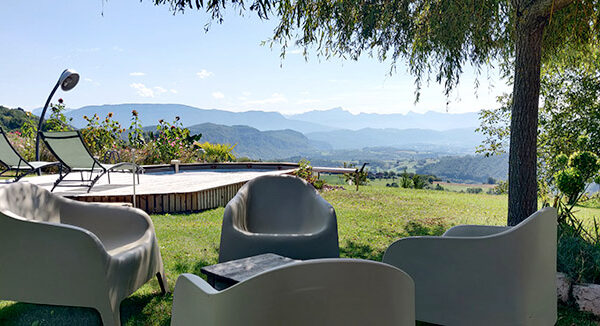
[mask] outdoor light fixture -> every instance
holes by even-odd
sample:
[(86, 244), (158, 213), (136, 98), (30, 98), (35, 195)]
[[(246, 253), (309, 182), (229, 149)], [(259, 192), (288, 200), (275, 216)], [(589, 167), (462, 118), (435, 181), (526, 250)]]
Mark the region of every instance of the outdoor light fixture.
[(60, 86), (63, 91), (68, 91), (74, 88), (77, 84), (81, 76), (75, 71), (71, 69), (65, 69), (62, 73), (59, 79), (50, 94), (45, 104), (39, 119), (36, 138), (36, 149), (35, 160), (39, 162), (39, 148), (40, 134), (46, 111), (49, 104), (54, 94), (58, 88)]

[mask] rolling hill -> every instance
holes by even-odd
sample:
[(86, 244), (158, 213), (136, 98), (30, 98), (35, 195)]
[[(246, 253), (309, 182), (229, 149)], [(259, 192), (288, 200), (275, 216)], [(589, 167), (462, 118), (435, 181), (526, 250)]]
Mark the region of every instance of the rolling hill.
[(236, 156), (240, 157), (245, 156), (254, 159), (260, 159), (264, 160), (277, 159), (298, 155), (307, 155), (317, 152), (322, 149), (329, 149), (328, 144), (311, 141), (300, 132), (287, 129), (285, 130), (263, 131), (247, 126), (226, 126), (209, 123), (205, 123), (188, 127), (192, 134), (202, 133), (201, 142), (237, 144), (234, 150)]

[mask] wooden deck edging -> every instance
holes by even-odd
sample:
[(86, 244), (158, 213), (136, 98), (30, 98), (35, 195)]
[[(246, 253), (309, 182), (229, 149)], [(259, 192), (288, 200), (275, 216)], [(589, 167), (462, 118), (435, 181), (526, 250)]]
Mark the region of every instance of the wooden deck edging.
[[(237, 192), (247, 181), (245, 181), (193, 192), (186, 192), (163, 194), (150, 194), (136, 195), (136, 200), (135, 207), (139, 208), (150, 214), (159, 214), (174, 213), (193, 212), (216, 208), (223, 207), (235, 196)], [(133, 203), (133, 195), (124, 195), (122, 196), (67, 196), (67, 198), (85, 202), (108, 203)]]

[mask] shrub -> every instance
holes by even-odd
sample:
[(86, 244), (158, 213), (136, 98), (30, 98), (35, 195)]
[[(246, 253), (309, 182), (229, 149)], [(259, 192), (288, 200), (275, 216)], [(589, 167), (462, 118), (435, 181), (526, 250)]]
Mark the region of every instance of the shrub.
[(301, 178), (308, 182), (308, 183), (313, 184), (317, 179), (313, 174), (312, 167), (309, 161), (305, 159), (301, 159), (298, 164), (299, 164), (299, 168), (293, 174), (300, 178)]
[(299, 162), (299, 167), (294, 173), (296, 176), (303, 179), (317, 189), (323, 189), (326, 184), (326, 182), (317, 178), (313, 173), (312, 168), (309, 161), (305, 159), (301, 159)]
[(80, 131), (87, 146), (94, 155), (101, 157), (108, 151), (116, 151), (125, 145), (121, 137), (121, 133), (124, 131), (119, 122), (112, 119), (114, 113), (110, 112), (102, 121), (96, 113), (92, 117), (82, 116), (87, 122), (87, 126)]
[(422, 177), (416, 174), (412, 176), (412, 182), (414, 189), (423, 189), (426, 187), (427, 183)]
[[(364, 169), (364, 171), (361, 167), (357, 172), (353, 173), (344, 173), (343, 176), (344, 179), (347, 184), (354, 184), (356, 185), (356, 189), (358, 192), (359, 188), (359, 185), (365, 185), (367, 184), (369, 179), (368, 178), (369, 173), (368, 169)], [(356, 168), (356, 165), (354, 163), (350, 163), (344, 162), (343, 165), (344, 168)]]
[(49, 118), (44, 121), (42, 130), (46, 131), (67, 131), (73, 129), (69, 126), (73, 118), (67, 118), (64, 114), (65, 106), (63, 100), (59, 99), (57, 104), (51, 104), (50, 110), (51, 114), (50, 114)]
[(586, 230), (580, 220), (579, 222), (572, 212), (572, 207), (569, 207), (560, 201), (556, 201), (555, 205), (558, 210), (559, 216), (557, 254), (557, 270), (564, 273), (577, 282), (588, 283), (600, 283), (600, 226), (594, 217), (594, 229), (591, 231)]
[(322, 189), (325, 184), (326, 183), (322, 180), (318, 179), (314, 181), (312, 185), (317, 189)]
[(203, 150), (201, 158), (208, 162), (224, 162), (235, 161), (236, 159), (232, 152), (236, 145), (224, 144), (213, 144), (206, 142), (198, 146)]
[[(557, 266), (558, 270), (565, 273), (577, 282), (600, 283), (600, 227), (594, 217), (593, 221), (594, 229), (590, 231), (586, 229), (573, 213), (573, 208), (584, 198), (585, 186), (600, 176), (600, 162), (596, 155), (588, 151), (574, 152), (567, 160), (567, 155), (563, 154), (559, 155), (555, 158), (556, 166), (560, 169), (554, 175), (555, 188), (560, 192), (553, 198), (544, 198), (544, 206), (552, 206), (558, 209), (558, 225)], [(584, 149), (587, 137), (579, 137), (578, 146)]]
[(466, 191), (467, 193), (474, 194), (478, 194), (483, 192), (483, 189), (481, 188), (467, 188)]
[[(143, 148), (149, 152), (147, 153), (152, 163), (168, 163), (174, 159), (178, 159), (183, 162), (192, 162), (198, 160), (200, 155), (200, 145), (198, 141), (202, 135), (190, 135), (189, 129), (183, 127), (179, 117), (175, 117), (175, 120), (171, 123), (165, 121), (160, 119), (155, 132), (150, 134), (151, 141), (147, 148)], [(132, 114), (136, 115), (138, 113), (134, 110)]]

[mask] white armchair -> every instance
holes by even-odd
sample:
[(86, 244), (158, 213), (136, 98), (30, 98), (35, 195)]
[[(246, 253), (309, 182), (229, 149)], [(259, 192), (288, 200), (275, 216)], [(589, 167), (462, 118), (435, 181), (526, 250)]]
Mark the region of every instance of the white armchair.
[(156, 275), (163, 294), (169, 290), (152, 221), (143, 211), (131, 208), (83, 203), (63, 198), (34, 185), (26, 183), (16, 183), (0, 188), (0, 299), (42, 304), (88, 307), (97, 308), (105, 326), (120, 325), (120, 302)]
[(296, 259), (335, 258), (339, 257), (339, 250), (336, 215), (333, 207), (318, 194), (314, 187), (302, 179), (292, 176), (261, 176), (250, 181), (240, 189), (236, 195), (226, 206), (223, 220), (218, 262), (223, 262), (266, 253), (273, 253)]
[(404, 272), (392, 266), (376, 262), (350, 259), (318, 259), (285, 265), (265, 272), (222, 291), (217, 291), (201, 278), (191, 274), (183, 274), (179, 276), (174, 292), (172, 319), (172, 326), (190, 326), (194, 325), (217, 326), (323, 325), (342, 325), (415, 326), (414, 285), (412, 279)]
[(453, 227), (440, 237), (411, 237), (398, 240), (386, 250), (382, 261), (404, 270), (414, 279), (416, 291), (416, 320), (445, 325), (554, 325), (557, 317), (556, 270), (557, 221), (556, 209), (546, 208), (535, 213), (515, 227), (505, 227), (466, 225)]

